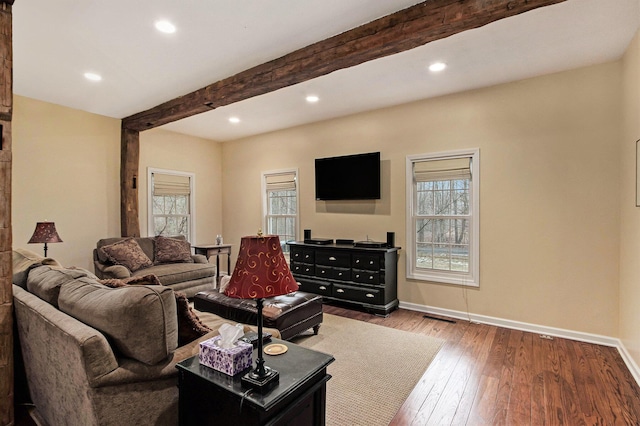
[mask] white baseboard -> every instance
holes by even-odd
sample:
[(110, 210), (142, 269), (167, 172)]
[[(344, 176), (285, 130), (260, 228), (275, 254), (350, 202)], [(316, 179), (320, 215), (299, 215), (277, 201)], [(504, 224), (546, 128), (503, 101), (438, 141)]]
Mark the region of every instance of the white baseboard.
[(401, 301), (398, 307), (405, 309), (474, 322), (506, 328), (539, 334), (574, 340), (617, 348), (622, 358), (639, 386), (640, 386), (640, 370), (635, 362), (620, 339), (606, 336), (540, 325), (510, 320), (488, 316), (440, 308)]

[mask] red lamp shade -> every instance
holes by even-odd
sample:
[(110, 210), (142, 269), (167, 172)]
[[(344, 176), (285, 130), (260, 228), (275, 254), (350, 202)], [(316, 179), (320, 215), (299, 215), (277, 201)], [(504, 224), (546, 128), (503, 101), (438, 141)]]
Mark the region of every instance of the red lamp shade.
[(281, 248), (279, 237), (275, 235), (267, 235), (265, 236), (250, 236), (242, 237), (237, 261), (229, 283), (225, 291), (226, 296), (245, 299), (259, 299), (287, 294), (298, 290), (298, 285), (290, 271)]
[(31, 238), (27, 243), (57, 243), (62, 241), (57, 232), (55, 226), (55, 222), (38, 222)]

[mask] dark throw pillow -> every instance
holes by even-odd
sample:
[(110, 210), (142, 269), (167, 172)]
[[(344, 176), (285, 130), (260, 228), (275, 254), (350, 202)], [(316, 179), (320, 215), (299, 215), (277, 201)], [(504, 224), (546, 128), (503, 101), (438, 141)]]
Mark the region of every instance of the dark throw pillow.
[(160, 236), (155, 237), (154, 260), (156, 264), (165, 263), (193, 263), (193, 260), (191, 256), (191, 250), (190, 243), (184, 240), (179, 240), (179, 239)]
[[(178, 345), (182, 346), (212, 331), (212, 329), (203, 323), (191, 308), (188, 299), (184, 293), (174, 291), (177, 311), (178, 331)], [(156, 276), (151, 274), (146, 276), (132, 277), (124, 279), (111, 279), (99, 280), (100, 284), (113, 288), (125, 287), (131, 285), (162, 285)]]
[(113, 263), (127, 267), (132, 272), (153, 266), (153, 263), (144, 252), (138, 243), (135, 239), (129, 238), (109, 245), (103, 246), (101, 249), (109, 260)]

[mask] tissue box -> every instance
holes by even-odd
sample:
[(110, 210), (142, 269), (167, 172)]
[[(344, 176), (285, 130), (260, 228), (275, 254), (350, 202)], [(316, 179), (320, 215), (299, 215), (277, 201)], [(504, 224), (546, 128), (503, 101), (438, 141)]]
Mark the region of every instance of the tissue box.
[(200, 343), (199, 361), (202, 364), (229, 375), (233, 376), (252, 366), (252, 355), (253, 347), (250, 343), (246, 343), (241, 341), (236, 341), (236, 346), (227, 349), (219, 347), (217, 343), (222, 337), (217, 336)]

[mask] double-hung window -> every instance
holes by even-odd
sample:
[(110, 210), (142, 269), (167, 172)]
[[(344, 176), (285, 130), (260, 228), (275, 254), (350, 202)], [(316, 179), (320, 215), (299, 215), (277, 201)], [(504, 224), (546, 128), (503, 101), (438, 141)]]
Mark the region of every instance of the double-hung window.
[(148, 234), (155, 236), (159, 235), (170, 236), (183, 235), (188, 241), (193, 242), (194, 222), (194, 197), (195, 175), (190, 173), (149, 168), (148, 173), (149, 212), (148, 227)]
[(407, 278), (429, 281), (474, 286), (479, 286), (479, 149), (407, 157), (407, 240), (408, 244), (407, 259)]
[(296, 240), (298, 232), (298, 200), (297, 169), (263, 172), (263, 209), (264, 223), (263, 227), (268, 234), (279, 236), (282, 246), (283, 251), (287, 256), (289, 252), (289, 247), (286, 242)]

